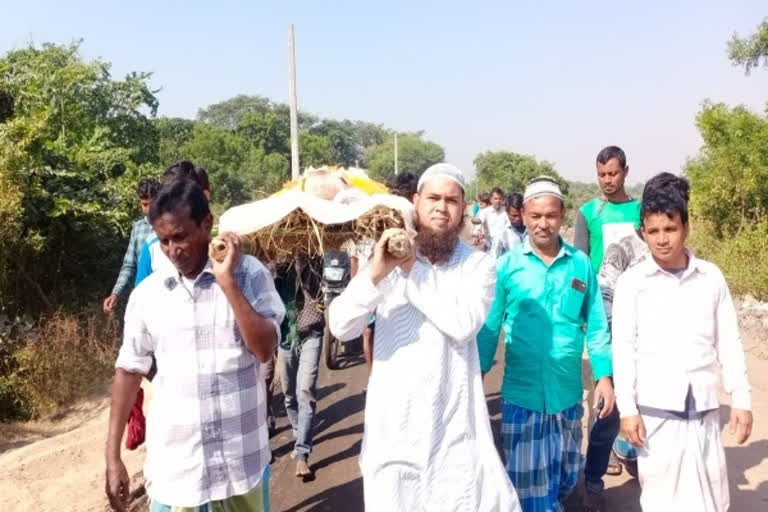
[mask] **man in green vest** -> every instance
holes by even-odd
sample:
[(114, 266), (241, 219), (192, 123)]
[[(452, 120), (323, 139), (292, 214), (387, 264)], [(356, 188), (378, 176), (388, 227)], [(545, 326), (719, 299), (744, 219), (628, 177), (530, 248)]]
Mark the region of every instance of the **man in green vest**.
[(625, 237), (633, 234), (640, 224), (640, 201), (629, 197), (624, 186), (629, 169), (624, 151), (616, 146), (608, 146), (599, 153), (596, 160), (598, 182), (603, 195), (584, 204), (576, 214), (574, 246), (589, 255), (595, 272), (599, 271), (606, 248)]
[[(596, 168), (599, 185), (603, 195), (584, 204), (576, 214), (574, 246), (589, 256), (595, 273), (599, 272), (606, 249), (613, 244), (634, 233), (640, 226), (641, 201), (629, 197), (624, 186), (629, 169), (624, 151), (616, 146), (608, 146), (599, 152), (596, 159)], [(584, 508), (588, 511), (600, 511), (602, 503), (603, 477), (606, 473), (612, 475), (619, 475), (622, 471), (621, 464), (612, 449), (619, 432), (619, 412), (614, 410), (612, 414), (596, 420), (590, 433), (585, 466), (585, 491)]]

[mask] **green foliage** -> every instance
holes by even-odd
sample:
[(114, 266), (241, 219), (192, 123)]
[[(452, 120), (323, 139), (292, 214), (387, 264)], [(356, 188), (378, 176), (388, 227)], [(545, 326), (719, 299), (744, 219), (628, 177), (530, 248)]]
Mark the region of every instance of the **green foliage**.
[(85, 63), (80, 60), (77, 46), (47, 45), (12, 51), (0, 60), (0, 90), (11, 99), (12, 109), (0, 125), (0, 264), (4, 271), (0, 276), (0, 310), (37, 312), (51, 310), (61, 303), (74, 309), (96, 293), (101, 294), (124, 250), (126, 231), (135, 212), (135, 181), (152, 172), (158, 149), (155, 127), (147, 116), (155, 113), (158, 103), (148, 85), (149, 74), (132, 73), (122, 80), (113, 80), (109, 73), (109, 65), (100, 61)]
[(181, 148), (191, 139), (195, 125), (195, 121), (179, 118), (170, 118), (162, 117), (154, 120), (154, 124), (158, 139), (158, 162), (162, 168), (166, 167), (185, 158)]
[(760, 24), (754, 34), (744, 38), (740, 38), (738, 34), (734, 34), (728, 44), (728, 55), (733, 64), (744, 67), (746, 74), (750, 73), (752, 69), (759, 66), (761, 60), (764, 67), (768, 68), (768, 19), (764, 19)]
[(691, 210), (698, 217), (711, 223), (716, 235), (731, 235), (764, 220), (768, 206), (768, 118), (754, 113), (742, 106), (730, 108), (725, 105), (706, 102), (696, 119), (704, 143), (699, 156), (686, 163), (685, 172), (691, 183)]
[(250, 141), (253, 145), (267, 153), (275, 153), (290, 154), (290, 127), (289, 120), (284, 118), (273, 112), (264, 112), (262, 113), (250, 112), (243, 115), (239, 124), (238, 124), (236, 132)]
[(764, 220), (758, 223), (749, 225), (736, 234), (725, 236), (718, 235), (714, 226), (706, 220), (694, 216), (691, 223), (692, 230), (689, 242), (697, 256), (713, 262), (723, 271), (732, 293), (736, 296), (750, 294), (760, 300), (768, 300), (768, 221)]
[[(246, 114), (253, 113), (275, 113), (286, 125), (290, 126), (288, 105), (280, 103), (274, 103), (267, 98), (260, 96), (253, 96), (241, 94), (227, 100), (199, 109), (197, 119), (202, 122), (221, 128), (232, 130), (236, 129), (241, 123)], [(299, 129), (307, 129), (317, 121), (316, 117), (310, 114), (299, 112), (298, 117)]]
[(326, 165), (330, 162), (334, 161), (334, 154), (331, 142), (327, 137), (306, 132), (299, 133), (300, 159), (300, 164), (303, 168), (311, 166), (318, 167)]
[[(415, 134), (409, 135), (398, 135), (398, 171), (402, 173), (409, 172), (419, 176), (431, 165), (444, 161), (445, 157), (444, 149), (436, 143), (422, 139), (421, 135)], [(394, 142), (393, 137), (387, 137), (382, 143), (369, 147), (366, 151), (366, 164), (372, 177), (387, 182), (394, 174)]]
[(477, 156), (474, 161), (476, 172), (476, 178), (472, 185), (473, 189), (486, 192), (497, 186), (503, 189), (506, 195), (513, 192), (522, 193), (530, 180), (541, 175), (546, 175), (555, 179), (559, 184), (564, 194), (568, 193), (569, 183), (559, 175), (552, 164), (546, 161), (537, 161), (533, 156), (504, 151), (493, 152), (489, 151)]
[(188, 142), (181, 147), (181, 154), (207, 169), (211, 183), (212, 201), (223, 209), (231, 205), (243, 203), (272, 192), (279, 188), (281, 184), (288, 180), (290, 175), (290, 163), (282, 154), (267, 153), (242, 134), (210, 125), (199, 123), (194, 126), (192, 135)]
[(358, 142), (354, 128), (354, 126), (350, 121), (322, 120), (314, 126), (309, 129), (310, 134), (322, 136), (328, 139), (331, 148), (330, 161), (326, 162), (327, 164), (348, 167), (354, 166), (363, 160), (363, 149)]

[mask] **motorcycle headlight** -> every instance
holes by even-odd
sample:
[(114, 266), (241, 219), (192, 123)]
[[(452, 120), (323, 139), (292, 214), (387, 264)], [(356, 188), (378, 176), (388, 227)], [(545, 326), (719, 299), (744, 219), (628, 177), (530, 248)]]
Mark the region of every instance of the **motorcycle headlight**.
[(324, 269), (324, 279), (328, 281), (339, 281), (343, 280), (344, 276), (344, 269), (336, 267), (328, 267)]

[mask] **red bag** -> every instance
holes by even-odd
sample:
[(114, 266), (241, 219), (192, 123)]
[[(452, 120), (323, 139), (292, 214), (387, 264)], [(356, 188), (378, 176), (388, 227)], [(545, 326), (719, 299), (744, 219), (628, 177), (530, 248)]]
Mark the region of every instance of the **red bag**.
[(139, 388), (135, 402), (131, 410), (127, 426), (127, 433), (125, 441), (125, 447), (129, 450), (134, 450), (145, 442), (146, 421), (143, 412), (143, 402), (144, 396), (143, 389)]

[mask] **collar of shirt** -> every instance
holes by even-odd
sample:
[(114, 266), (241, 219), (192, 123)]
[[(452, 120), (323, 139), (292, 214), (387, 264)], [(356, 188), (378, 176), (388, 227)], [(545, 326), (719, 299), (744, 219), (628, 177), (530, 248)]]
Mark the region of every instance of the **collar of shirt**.
[[(686, 249), (686, 253), (688, 257), (688, 266), (680, 277), (680, 281), (687, 278), (695, 272), (706, 273), (706, 269), (689, 249)], [(652, 256), (647, 258), (640, 263), (643, 267), (643, 272), (648, 278), (659, 273), (668, 275), (672, 275), (667, 271), (660, 267)]]
[[(560, 248), (556, 256), (549, 265), (554, 264), (555, 261), (567, 256), (571, 257), (576, 249), (568, 244), (559, 236)], [(527, 255), (532, 256), (538, 259), (543, 263), (544, 263), (543, 259), (539, 255), (533, 248), (530, 242), (530, 237), (526, 236), (522, 246), (522, 252)]]
[[(169, 268), (163, 267), (157, 270), (162, 276), (164, 285), (168, 290), (172, 290), (181, 283), (183, 285), (180, 272), (175, 267)], [(209, 275), (213, 277), (212, 263), (209, 257), (201, 272), (194, 280), (194, 284), (198, 283), (205, 274)]]

